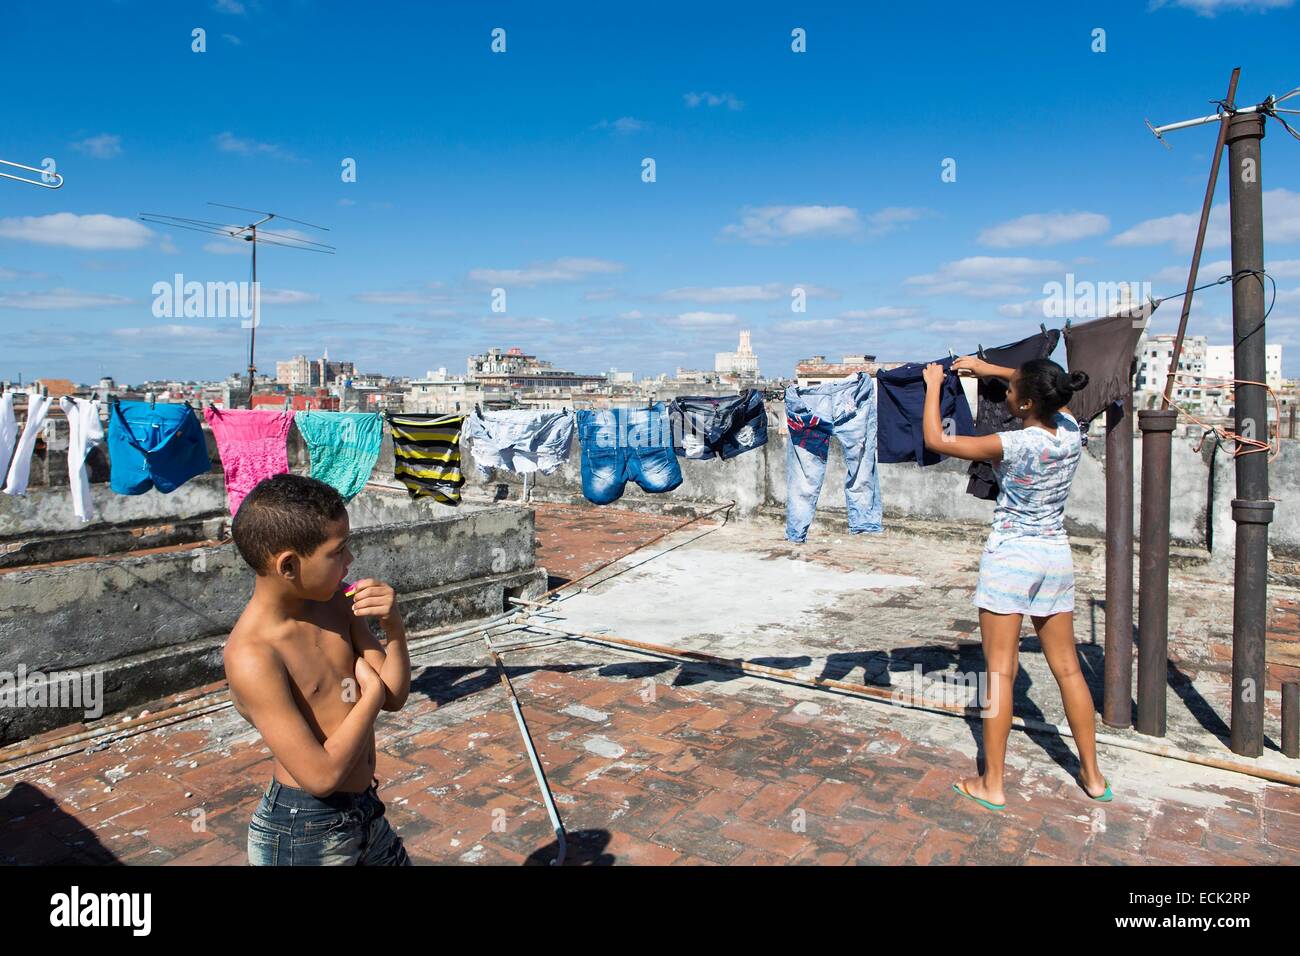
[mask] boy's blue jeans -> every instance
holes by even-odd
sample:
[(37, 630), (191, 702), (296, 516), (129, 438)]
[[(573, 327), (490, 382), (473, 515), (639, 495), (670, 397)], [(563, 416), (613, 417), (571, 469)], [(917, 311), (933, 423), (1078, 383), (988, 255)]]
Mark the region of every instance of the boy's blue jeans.
[(320, 799), (304, 790), (288, 787), (272, 779), (251, 819), (248, 837), (249, 864), (256, 866), (310, 866), (331, 865), (412, 866), (402, 841), (384, 818), (384, 805), (377, 797), (377, 779), (364, 793), (336, 793)]

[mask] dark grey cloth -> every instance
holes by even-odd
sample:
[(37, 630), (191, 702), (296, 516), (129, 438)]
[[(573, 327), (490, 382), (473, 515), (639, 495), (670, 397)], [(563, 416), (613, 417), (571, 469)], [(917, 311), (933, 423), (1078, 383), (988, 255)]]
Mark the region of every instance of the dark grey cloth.
[[(997, 378), (982, 378), (979, 382), (975, 434), (981, 436), (1024, 427), (1022, 421), (1014, 416), (1006, 406), (1007, 383)], [(1057, 346), (1060, 336), (1060, 330), (1045, 330), (1020, 341), (999, 347), (979, 350), (979, 357), (994, 365), (1015, 369), (1029, 361), (1050, 356)], [(983, 500), (996, 500), (1000, 488), (992, 463), (985, 461), (973, 461), (969, 464), (967, 493)]]
[(1104, 412), (1109, 405), (1124, 398), (1132, 389), (1136, 348), (1156, 304), (1149, 304), (1132, 311), (1084, 323), (1067, 326), (1064, 333), (1069, 371), (1083, 371), (1089, 375), (1089, 384), (1071, 398), (1068, 407), (1085, 432), (1090, 421)]

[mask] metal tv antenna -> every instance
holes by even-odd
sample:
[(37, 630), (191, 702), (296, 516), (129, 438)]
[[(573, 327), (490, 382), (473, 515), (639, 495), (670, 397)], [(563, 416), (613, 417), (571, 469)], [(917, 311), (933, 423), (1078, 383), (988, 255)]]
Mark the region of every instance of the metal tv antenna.
[[(255, 213), (263, 218), (244, 226), (235, 226), (212, 221), (143, 212), (140, 217), (143, 221), (251, 242), (252, 260), (252, 281), (257, 289), (257, 245), (262, 244), (334, 255), (336, 247), (316, 242), (299, 235), (266, 231), (260, 227), (274, 219), (297, 224), (328, 232), (328, 228), (278, 214), (220, 203), (208, 202), (213, 206)], [(251, 409), (255, 374), (255, 338), (258, 318), (260, 296), (255, 294), (253, 298), (254, 316), (251, 324), (248, 360), (248, 407)]]
[(8, 178), (16, 181), (49, 189), (58, 189), (65, 183), (62, 175), (45, 169), (33, 167), (0, 159), (0, 166), (24, 170), (40, 174), (42, 179), (34, 179), (0, 171), (0, 177)]

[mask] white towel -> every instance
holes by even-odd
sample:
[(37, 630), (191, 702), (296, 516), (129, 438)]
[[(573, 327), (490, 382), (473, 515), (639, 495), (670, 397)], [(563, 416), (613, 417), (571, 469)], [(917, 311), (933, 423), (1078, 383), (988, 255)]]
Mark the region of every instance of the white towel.
[(37, 438), (52, 402), (48, 397), (35, 393), (29, 395), (27, 418), (9, 469), (8, 480), (3, 490), (7, 495), (25, 495), (30, 475), (31, 460)]
[(60, 405), (68, 419), (69, 427), (68, 470), (75, 515), (84, 523), (95, 517), (87, 468), (88, 455), (95, 446), (103, 441), (104, 434), (99, 402), (65, 396), (60, 398)]
[(14, 410), (13, 391), (5, 391), (0, 397), (0, 485), (8, 472), (18, 435), (17, 421)]

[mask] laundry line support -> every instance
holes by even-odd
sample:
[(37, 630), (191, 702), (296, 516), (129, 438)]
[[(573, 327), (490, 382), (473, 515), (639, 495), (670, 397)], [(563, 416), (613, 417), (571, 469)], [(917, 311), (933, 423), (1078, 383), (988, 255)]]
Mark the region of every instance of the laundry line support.
[[(1233, 318), (1234, 376), (1241, 383), (1235, 387), (1235, 430), (1238, 435), (1268, 437), (1267, 388), (1255, 383), (1266, 382), (1265, 318), (1261, 144), (1264, 133), (1264, 114), (1238, 114), (1226, 123), (1229, 148), (1229, 169)], [(1275, 504), (1269, 500), (1268, 455), (1242, 452), (1239, 446), (1235, 457), (1237, 497), (1232, 500), (1232, 516), (1236, 526), (1235, 578), (1233, 620), (1231, 750), (1244, 756), (1257, 757), (1263, 753), (1266, 662), (1268, 532)]]

